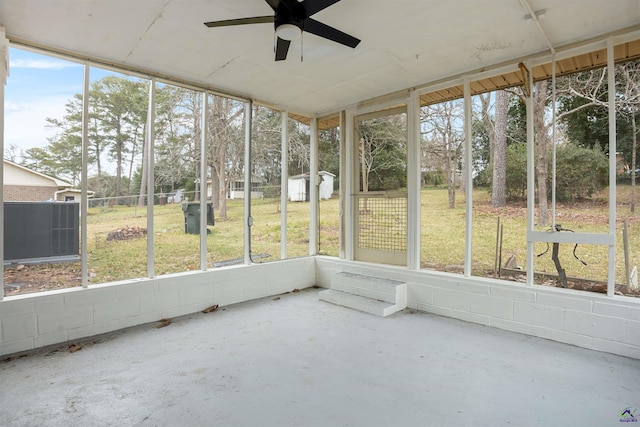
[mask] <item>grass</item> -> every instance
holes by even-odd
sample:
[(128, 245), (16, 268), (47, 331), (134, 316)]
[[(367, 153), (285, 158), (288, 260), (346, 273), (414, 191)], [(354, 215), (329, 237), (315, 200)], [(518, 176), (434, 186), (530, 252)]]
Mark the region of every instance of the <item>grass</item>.
[[(147, 276), (147, 239), (136, 239), (125, 241), (106, 241), (107, 234), (115, 229), (127, 226), (147, 227), (146, 208), (117, 206), (90, 209), (88, 217), (88, 247), (90, 278), (92, 284)], [(464, 261), (465, 223), (465, 197), (458, 192), (455, 209), (449, 209), (446, 188), (427, 188), (422, 191), (421, 214), (421, 262), (423, 267), (441, 270), (459, 271)], [(498, 209), (491, 209), (486, 191), (478, 190), (474, 192), (472, 251), (473, 274), (483, 276), (492, 275), (494, 267), (497, 220), (499, 216), (504, 229), (503, 240), (503, 262), (510, 255), (514, 255), (519, 264), (524, 265), (526, 258), (526, 205), (521, 203)], [(154, 271), (158, 275), (200, 269), (200, 236), (184, 233), (184, 217), (180, 204), (154, 206)], [(207, 265), (244, 257), (243, 200), (228, 200), (228, 220), (218, 220), (207, 237)], [(251, 247), (252, 254), (265, 256), (255, 261), (264, 262), (280, 259), (280, 201), (276, 199), (253, 200), (252, 207), (253, 224)], [(607, 232), (608, 206), (604, 195), (587, 202), (557, 206), (558, 222), (567, 228), (582, 232)], [(560, 246), (560, 259), (569, 276), (606, 281), (608, 250), (606, 246), (580, 245), (575, 253), (588, 264), (585, 266), (573, 256), (573, 245), (564, 244)], [(640, 216), (629, 214), (630, 187), (619, 186), (618, 224), (616, 230), (616, 282), (624, 282), (624, 261), (622, 241), (622, 220), (628, 219), (632, 266), (640, 264)], [(309, 203), (289, 202), (287, 209), (287, 257), (309, 255)], [(320, 253), (337, 257), (339, 248), (339, 200), (335, 198), (320, 202)], [(536, 271), (555, 272), (550, 249), (547, 254), (536, 258), (534, 267)], [(544, 252), (546, 245), (538, 242), (535, 246), (536, 254)]]

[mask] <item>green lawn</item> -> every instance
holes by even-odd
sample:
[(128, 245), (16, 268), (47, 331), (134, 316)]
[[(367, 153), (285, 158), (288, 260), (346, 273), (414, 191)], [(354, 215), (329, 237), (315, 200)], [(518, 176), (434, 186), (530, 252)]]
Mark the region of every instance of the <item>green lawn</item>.
[[(116, 207), (90, 209), (88, 219), (88, 253), (92, 284), (147, 276), (147, 244), (145, 238), (122, 241), (106, 241), (107, 234), (118, 228), (128, 226), (147, 227), (146, 208), (120, 206)], [(449, 209), (446, 188), (429, 188), (422, 191), (421, 214), (421, 262), (424, 268), (458, 271), (464, 260), (465, 218), (465, 197), (458, 192), (455, 209)], [(474, 194), (474, 206), (472, 247), (473, 270), (475, 275), (492, 275), (495, 255), (496, 233), (496, 221), (499, 216), (504, 227), (503, 242), (503, 262), (512, 253), (521, 266), (526, 262), (526, 206), (521, 203), (498, 209), (491, 209), (487, 192), (478, 189)], [(184, 234), (184, 216), (179, 203), (154, 207), (154, 257), (156, 275), (199, 269), (199, 235)], [(228, 200), (228, 219), (224, 221), (217, 219), (207, 238), (208, 265), (243, 257), (243, 200)], [(280, 201), (276, 199), (253, 200), (252, 254), (256, 256), (255, 262), (268, 262), (280, 258)], [(575, 253), (588, 264), (585, 266), (573, 256), (573, 245), (561, 245), (560, 259), (569, 276), (606, 280), (608, 247), (580, 244)], [(597, 200), (582, 204), (558, 205), (558, 220), (564, 227), (583, 232), (606, 232), (607, 203)], [(630, 216), (627, 200), (630, 193), (629, 187), (620, 186), (618, 214), (616, 256), (616, 281), (624, 282), (624, 260), (622, 248), (622, 220), (628, 218), (632, 265), (640, 264), (640, 216)], [(287, 220), (287, 257), (308, 255), (309, 203), (289, 202)], [(338, 198), (320, 202), (320, 253), (334, 256), (338, 255)], [(550, 251), (535, 260), (535, 271), (555, 272)], [(540, 243), (535, 246), (536, 254), (545, 251), (545, 243)]]

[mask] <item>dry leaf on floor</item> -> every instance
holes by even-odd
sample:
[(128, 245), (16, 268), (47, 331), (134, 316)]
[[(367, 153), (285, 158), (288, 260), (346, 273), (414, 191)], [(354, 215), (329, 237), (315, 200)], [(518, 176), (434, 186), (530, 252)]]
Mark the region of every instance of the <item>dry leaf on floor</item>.
[(203, 310), (202, 313), (209, 313), (214, 311), (219, 307), (216, 303), (216, 305), (213, 305)]

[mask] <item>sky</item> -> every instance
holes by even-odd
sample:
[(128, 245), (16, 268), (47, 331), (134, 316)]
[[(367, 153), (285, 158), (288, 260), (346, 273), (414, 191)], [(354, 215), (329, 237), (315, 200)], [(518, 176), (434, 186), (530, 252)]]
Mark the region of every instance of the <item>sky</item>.
[[(18, 146), (19, 151), (34, 147), (42, 147), (48, 144), (48, 139), (56, 135), (57, 130), (48, 126), (46, 118), (62, 119), (65, 114), (65, 105), (76, 94), (82, 93), (83, 85), (83, 64), (77, 63), (18, 49), (11, 47), (9, 53), (10, 70), (5, 89), (5, 130), (4, 143), (6, 151), (12, 144)], [(90, 77), (92, 81), (113, 73), (93, 67), (90, 70)]]

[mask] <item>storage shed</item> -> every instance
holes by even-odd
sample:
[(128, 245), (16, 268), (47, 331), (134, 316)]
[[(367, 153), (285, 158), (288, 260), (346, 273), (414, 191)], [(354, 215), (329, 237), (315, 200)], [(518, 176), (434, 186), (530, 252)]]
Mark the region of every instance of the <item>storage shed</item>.
[[(293, 176), (288, 179), (288, 199), (291, 201), (309, 201), (309, 197), (310, 175), (307, 173)], [(318, 171), (319, 179), (319, 200), (325, 200), (330, 199), (334, 190), (334, 179), (335, 175), (326, 171)]]

